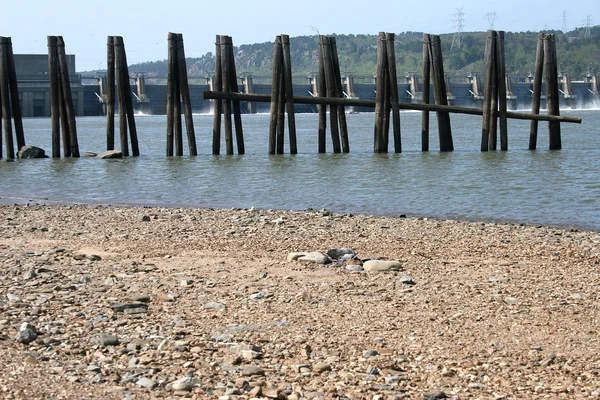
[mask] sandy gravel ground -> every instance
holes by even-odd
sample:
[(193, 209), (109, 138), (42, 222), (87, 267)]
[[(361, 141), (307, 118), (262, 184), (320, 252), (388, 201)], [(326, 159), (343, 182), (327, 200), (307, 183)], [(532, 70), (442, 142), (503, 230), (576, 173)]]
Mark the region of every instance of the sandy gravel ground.
[[(149, 398), (242, 399), (347, 399), (581, 399), (600, 397), (600, 293), (600, 235), (596, 232), (571, 231), (550, 227), (379, 217), (312, 211), (219, 210), (77, 206), (0, 205), (0, 399), (145, 399)], [(330, 265), (287, 260), (290, 252), (326, 250), (351, 247), (362, 260), (377, 258), (400, 261), (401, 270), (367, 272), (333, 259)]]

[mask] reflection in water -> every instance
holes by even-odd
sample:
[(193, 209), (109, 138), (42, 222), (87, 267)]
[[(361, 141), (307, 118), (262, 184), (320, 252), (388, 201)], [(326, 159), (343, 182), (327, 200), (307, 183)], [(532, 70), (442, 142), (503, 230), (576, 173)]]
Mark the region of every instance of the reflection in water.
[[(70, 202), (179, 206), (250, 207), (281, 209), (325, 208), (341, 212), (358, 212), (395, 215), (402, 214), (474, 219), (516, 220), (550, 224), (563, 224), (600, 229), (600, 111), (584, 111), (571, 114), (583, 117), (583, 125), (563, 125), (563, 150), (551, 152), (546, 150), (527, 151), (530, 124), (526, 121), (509, 121), (509, 152), (480, 152), (481, 119), (473, 116), (452, 116), (455, 151), (451, 153), (420, 152), (420, 113), (402, 113), (403, 154), (372, 154), (373, 114), (357, 114), (349, 116), (351, 154), (317, 154), (317, 115), (297, 115), (299, 155), (267, 156), (269, 115), (244, 115), (244, 129), (247, 155), (212, 156), (212, 120), (210, 116), (195, 116), (199, 156), (165, 157), (166, 135), (165, 117), (144, 117), (137, 120), (141, 157), (116, 160), (100, 160), (92, 158), (69, 159), (21, 160), (10, 163), (0, 162), (1, 201), (9, 202), (15, 199), (46, 199)], [(80, 151), (102, 152), (105, 143), (105, 122), (103, 118), (83, 118), (78, 120)], [(27, 143), (50, 149), (49, 119), (27, 119), (25, 125)], [(539, 148), (547, 147), (545, 126), (540, 124)], [(436, 131), (432, 129), (430, 149), (438, 148)]]

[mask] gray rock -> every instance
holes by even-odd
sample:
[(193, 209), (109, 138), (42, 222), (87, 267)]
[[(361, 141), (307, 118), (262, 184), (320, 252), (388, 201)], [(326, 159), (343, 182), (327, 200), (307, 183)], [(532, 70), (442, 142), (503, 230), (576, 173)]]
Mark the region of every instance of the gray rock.
[(99, 154), (92, 152), (84, 152), (84, 157), (88, 157), (93, 158), (97, 156)]
[(368, 350), (363, 353), (363, 358), (369, 358), (378, 356), (380, 353), (376, 350)]
[(350, 259), (351, 258), (357, 255), (356, 254), (354, 250), (347, 248), (336, 248), (332, 249), (328, 249), (326, 253), (330, 258), (335, 259), (341, 259), (345, 256), (350, 256)]
[(115, 346), (120, 344), (120, 342), (118, 338), (114, 335), (109, 334), (105, 333), (100, 333), (99, 335), (93, 338), (92, 337), (92, 342), (99, 345), (104, 346)]
[(226, 305), (216, 302), (209, 302), (204, 305), (205, 310), (206, 309), (219, 310), (221, 311), (226, 310)]
[(23, 329), (18, 332), (14, 339), (18, 342), (27, 345), (31, 343), (36, 340), (38, 336), (36, 332), (34, 330), (27, 328), (28, 329)]
[(147, 304), (140, 302), (133, 302), (131, 303), (114, 303), (110, 305), (110, 309), (111, 308), (116, 312), (125, 312), (125, 310), (130, 309), (139, 309), (141, 308), (147, 310), (148, 306)]
[(29, 280), (35, 278), (37, 275), (34, 268), (29, 268), (23, 275), (23, 279), (25, 280)]
[(189, 377), (185, 377), (176, 381), (171, 384), (173, 390), (176, 391), (184, 391), (188, 392), (192, 390), (194, 383), (194, 379)]
[(330, 371), (331, 370), (331, 366), (327, 363), (323, 362), (320, 362), (313, 365), (312, 370), (317, 373), (321, 373), (326, 371)]
[(145, 377), (143, 377), (136, 381), (136, 385), (147, 388), (148, 389), (154, 389), (157, 385), (156, 381), (153, 380)]
[(410, 285), (414, 285), (416, 284), (413, 279), (410, 275), (404, 275), (400, 278), (400, 282), (404, 284)]
[(396, 270), (400, 270), (402, 267), (401, 263), (397, 261), (387, 260), (367, 260), (363, 265), (364, 271), (383, 271)]
[(288, 254), (287, 259), (288, 262), (295, 261), (299, 258), (307, 255), (309, 253), (305, 252), (292, 252)]
[(249, 296), (249, 299), (252, 300), (257, 300), (265, 298), (265, 293), (261, 291), (262, 292), (255, 293)]
[(331, 259), (326, 255), (319, 252), (311, 252), (297, 259), (297, 261), (304, 263), (314, 263), (323, 265), (331, 263)]
[(355, 272), (362, 271), (364, 270), (363, 266), (354, 264), (349, 264), (345, 266), (345, 269), (349, 271)]
[(265, 375), (265, 371), (261, 368), (256, 366), (250, 365), (245, 365), (247, 366), (243, 366), (240, 372), (241, 376), (263, 376)]
[(14, 303), (18, 303), (22, 302), (22, 299), (18, 296), (11, 293), (7, 293), (6, 296), (9, 302)]
[(96, 158), (101, 159), (116, 159), (121, 158), (123, 157), (123, 153), (119, 150), (112, 150), (101, 153), (97, 156), (96, 157)]
[(35, 146), (24, 146), (19, 150), (17, 154), (18, 158), (23, 159), (48, 158), (49, 157), (45, 154), (45, 150)]
[(424, 396), (425, 400), (432, 400), (443, 399), (447, 398), (447, 395), (442, 391), (433, 391), (426, 393)]

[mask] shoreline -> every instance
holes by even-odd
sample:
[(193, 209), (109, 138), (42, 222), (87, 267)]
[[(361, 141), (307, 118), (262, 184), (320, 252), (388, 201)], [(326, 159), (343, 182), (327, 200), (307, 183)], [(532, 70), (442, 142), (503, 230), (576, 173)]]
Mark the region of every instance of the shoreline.
[[(545, 226), (395, 217), (330, 212), (88, 205), (18, 205), (0, 205), (0, 390), (8, 399), (142, 398), (247, 399), (253, 398), (310, 399), (346, 398), (351, 399), (450, 398), (583, 398), (600, 395), (596, 377), (600, 367), (600, 340), (597, 329), (600, 312), (600, 233)], [(361, 260), (378, 258), (399, 261), (401, 270), (377, 272), (353, 271), (338, 259), (326, 265), (288, 260), (290, 252), (323, 252), (336, 248), (352, 248)], [(27, 345), (14, 339), (30, 325), (38, 337)]]

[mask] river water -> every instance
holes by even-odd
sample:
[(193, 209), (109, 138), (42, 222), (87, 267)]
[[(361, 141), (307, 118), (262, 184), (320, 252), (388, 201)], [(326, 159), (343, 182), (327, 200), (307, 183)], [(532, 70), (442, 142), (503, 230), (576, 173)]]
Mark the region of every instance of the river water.
[[(580, 116), (583, 124), (562, 124), (562, 151), (548, 151), (547, 123), (540, 123), (537, 151), (528, 151), (529, 121), (509, 120), (509, 152), (480, 152), (481, 116), (451, 115), (455, 152), (439, 153), (435, 116), (431, 116), (431, 153), (420, 152), (420, 112), (401, 112), (403, 154), (376, 154), (372, 153), (374, 113), (347, 114), (351, 152), (347, 154), (317, 154), (317, 136), (318, 116), (312, 113), (296, 115), (299, 155), (267, 156), (269, 115), (243, 115), (246, 154), (242, 156), (211, 156), (212, 115), (195, 115), (194, 119), (199, 156), (165, 157), (166, 118), (162, 116), (136, 116), (141, 156), (114, 160), (101, 160), (92, 158), (20, 160), (0, 163), (0, 202), (7, 203), (33, 201), (196, 207), (228, 207), (301, 210), (307, 208), (345, 212), (493, 221), (513, 221), (600, 230), (600, 109), (563, 111), (563, 115)], [(77, 120), (80, 151), (101, 152), (105, 149), (105, 120), (101, 117), (84, 117)], [(24, 119), (26, 143), (51, 151), (50, 119)]]

